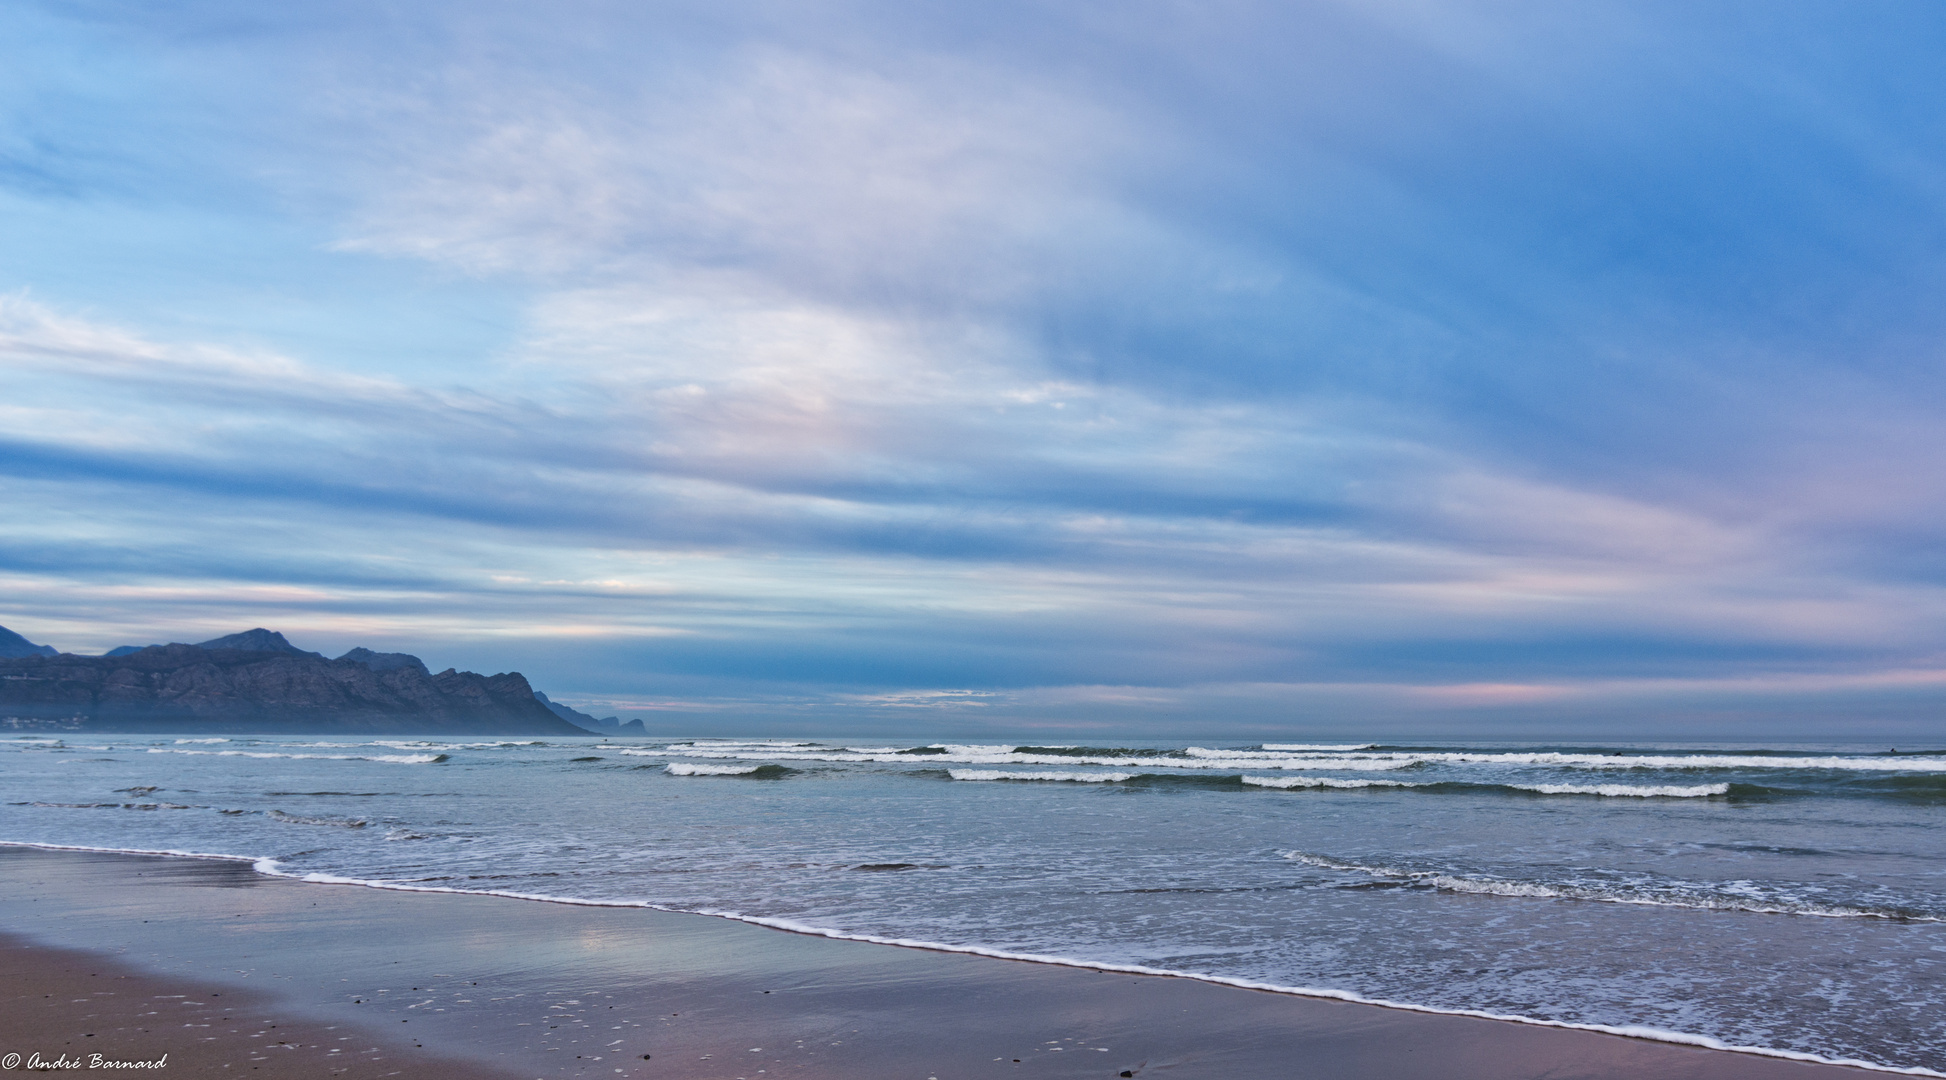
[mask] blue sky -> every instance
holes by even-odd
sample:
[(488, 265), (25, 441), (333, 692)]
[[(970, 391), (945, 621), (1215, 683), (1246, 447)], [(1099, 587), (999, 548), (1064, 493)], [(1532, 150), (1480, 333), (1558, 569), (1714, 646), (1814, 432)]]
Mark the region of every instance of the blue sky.
[(273, 626), (310, 649), (409, 648), (438, 666), (522, 671), (558, 698), (688, 731), (1082, 732), (1603, 738), (1937, 737), (1946, 691), (1946, 303), (1946, 18), (1934, 4), (1727, 3), (455, 4), (28, 3), (0, 11), (0, 500), (0, 624), (73, 652)]

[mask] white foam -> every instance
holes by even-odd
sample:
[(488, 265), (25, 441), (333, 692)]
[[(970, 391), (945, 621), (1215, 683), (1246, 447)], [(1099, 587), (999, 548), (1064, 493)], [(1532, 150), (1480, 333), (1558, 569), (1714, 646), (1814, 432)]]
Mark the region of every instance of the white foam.
[(361, 829), (366, 827), (370, 824), (366, 819), (318, 817), (290, 814), (280, 810), (273, 809), (266, 812), (266, 816), (273, 820), (286, 823)]
[(1482, 1010), (1448, 1009), (1372, 997), (1332, 988), (1292, 986), (1197, 972), (1105, 962), (849, 932), (782, 919), (716, 909), (682, 909), (643, 901), (590, 899), (499, 890), (476, 890), (409, 884), (318, 873), (294, 873), (282, 870), (277, 859), (169, 850), (118, 849), (0, 840), (0, 845), (42, 849), (193, 858), (251, 863), (256, 873), (309, 883), (361, 887), (391, 891), (478, 895), (579, 906), (640, 909), (689, 913), (732, 920), (804, 935), (1110, 972), (1172, 977), (1255, 990), (1364, 1004), (1424, 1014), (1465, 1016), (1560, 1029), (1589, 1031), (1773, 1058), (1864, 1069), (1887, 1074), (1946, 1078), (1946, 1073), (1917, 1066), (1892, 1066), (1856, 1059), (1828, 1057), (1805, 1052), (1729, 1043), (1713, 1037), (1641, 1026), (1603, 1025), (1550, 1020)]
[(1175, 754), (1135, 758), (1128, 754), (1043, 754), (1021, 751), (1018, 746), (990, 744), (935, 744), (941, 753), (917, 755), (880, 747), (832, 747), (808, 743), (719, 741), (676, 744), (656, 751), (634, 751), (648, 755), (710, 759), (951, 764), (974, 765), (1128, 766), (1138, 759), (1143, 770), (1391, 771), (1429, 765), (1535, 767), (1605, 770), (1826, 770), (1946, 773), (1946, 760), (1928, 757), (1806, 755), (1790, 756), (1727, 754), (1638, 754), (1496, 751), (1382, 751), (1363, 746), (1333, 746), (1305, 744), (1268, 744), (1261, 750), (1228, 750), (1191, 746)]
[(1242, 757), (1260, 757), (1265, 753), (1277, 754), (1280, 759), (1283, 755), (1295, 753), (1307, 758), (1322, 754), (1336, 754), (1353, 753), (1370, 749), (1370, 744), (1352, 745), (1263, 744), (1259, 751), (1214, 749), (1194, 746), (1186, 747), (1183, 754), (1193, 758), (1230, 760)]
[(1249, 768), (1274, 770), (1390, 771), (1419, 764), (1417, 758), (1332, 755), (1303, 755), (1189, 748), (1183, 757), (1134, 757), (1114, 754), (1092, 755), (1019, 753), (1013, 746), (946, 745), (939, 754), (870, 753), (857, 750), (826, 748), (814, 749), (765, 747), (749, 749), (720, 746), (671, 746), (665, 749), (632, 751), (643, 756), (746, 760), (863, 763), (869, 762), (914, 765), (965, 765), (1128, 766), (1138, 763), (1143, 770), (1232, 771)]
[(198, 738), (196, 739), (178, 739), (173, 741), (178, 745), (189, 744), (218, 744), (227, 743), (232, 741), (226, 738)]
[(443, 754), (401, 754), (341, 755), (287, 753), (260, 751), (223, 750), (219, 751), (193, 750), (151, 747), (145, 752), (208, 756), (239, 757), (262, 759), (344, 760), (410, 764), (434, 763), (444, 758)]
[[(1720, 796), (1728, 793), (1729, 783), (1704, 785), (1638, 785), (1604, 784), (1600, 785), (1540, 784), (1479, 785), (1483, 790), (1498, 787), (1541, 794), (1650, 798), (1690, 798)], [(1374, 779), (1343, 779), (1327, 777), (1263, 777), (1246, 775), (1241, 778), (1245, 785), (1284, 789), (1350, 789), (1376, 787), (1410, 788), (1436, 786), (1432, 783)]]
[(1310, 788), (1352, 789), (1378, 787), (1411, 788), (1425, 785), (1410, 782), (1379, 779), (1345, 779), (1303, 776), (1289, 777), (1263, 777), (1245, 775), (1240, 780), (1247, 785), (1279, 789)]
[(1546, 766), (1594, 769), (1733, 769), (1946, 772), (1946, 761), (1935, 758), (1876, 756), (1865, 757), (1714, 754), (1654, 754), (1632, 755), (1550, 752), (1437, 752), (1394, 754), (1353, 755), (1374, 758), (1408, 757), (1414, 763), (1483, 764)]
[(746, 775), (755, 774), (763, 765), (746, 766), (720, 766), (679, 763), (670, 763), (664, 767), (670, 775), (683, 776), (713, 776)]
[[(476, 750), (499, 749), (515, 747), (544, 746), (549, 744), (539, 740), (517, 741), (462, 742), (417, 740), (376, 740), (366, 745), (382, 746), (397, 749), (424, 749), (447, 750), (461, 749)], [(341, 744), (319, 744), (324, 745), (345, 745)]]
[[(359, 742), (323, 741), (282, 743), (278, 745), (307, 748), (350, 749), (369, 747), (415, 750), (478, 750), (533, 746), (546, 746), (551, 744), (541, 740), (518, 741), (507, 740), (471, 742), (417, 739), (413, 740), (390, 740), (380, 739)], [(177, 740), (178, 743), (207, 740)]]
[[(1430, 765), (1473, 765), (1586, 770), (1736, 770), (1837, 769), (1856, 771), (1946, 772), (1946, 761), (1913, 757), (1766, 756), (1722, 754), (1616, 756), (1612, 754), (1551, 752), (1371, 751), (1369, 745), (1266, 744), (1262, 750), (1224, 750), (1190, 745), (1175, 755), (1136, 758), (1125, 754), (1061, 754), (1022, 752), (1015, 746), (987, 744), (934, 744), (940, 753), (913, 754), (889, 747), (828, 747), (815, 744), (763, 742), (721, 742), (672, 745), (662, 749), (619, 748), (623, 755), (720, 760), (1004, 766), (1098, 766), (1126, 768), (1138, 763), (1144, 771), (1388, 772)], [(1507, 784), (1533, 793), (1637, 798), (1695, 798), (1727, 794), (1728, 784), (1697, 785), (1599, 784)], [(1316, 787), (1360, 785), (1292, 784), (1259, 786)]]
[(1139, 774), (1117, 772), (1097, 773), (1071, 772), (1025, 772), (949, 769), (948, 774), (955, 781), (1056, 781), (1090, 783), (1110, 783), (1126, 781)]
[(700, 740), (692, 742), (669, 744), (673, 746), (690, 746), (698, 748), (729, 749), (790, 750), (818, 748), (823, 744), (798, 740), (751, 740), (721, 739), (719, 740)]
[(1736, 893), (1736, 882), (1713, 885), (1680, 882), (1655, 891), (1639, 886), (1518, 881), (1435, 871), (1418, 871), (1349, 862), (1297, 851), (1286, 851), (1282, 857), (1317, 867), (1427, 886), (1442, 891), (1503, 897), (1561, 899), (1645, 906), (1834, 918), (1872, 918), (1909, 922), (1942, 923), (1946, 918), (1934, 915), (1805, 902), (1784, 898), (1768, 899)]
[(68, 851), (184, 858), (252, 863), (253, 865), (262, 861), (259, 857), (229, 854), (200, 852), (177, 849), (136, 849), (80, 845), (68, 845), (38, 842), (0, 840), (0, 846), (20, 847), (41, 850)]
[(1515, 789), (1545, 794), (1591, 795), (1611, 797), (1662, 798), (1694, 798), (1727, 795), (1730, 786), (1727, 782), (1707, 785), (1625, 785), (1617, 784), (1583, 785), (1565, 784), (1507, 785)]

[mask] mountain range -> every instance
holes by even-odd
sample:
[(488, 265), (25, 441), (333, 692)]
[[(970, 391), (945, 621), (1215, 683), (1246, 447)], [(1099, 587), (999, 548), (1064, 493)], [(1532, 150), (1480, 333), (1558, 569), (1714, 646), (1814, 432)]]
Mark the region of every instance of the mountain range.
[(98, 657), (63, 653), (0, 627), (0, 729), (61, 731), (506, 735), (643, 734), (641, 721), (600, 720), (549, 700), (516, 672), (488, 676), (450, 669), (434, 674), (417, 656), (356, 648), (335, 659), (294, 647), (281, 633), (259, 628), (198, 643), (120, 647)]

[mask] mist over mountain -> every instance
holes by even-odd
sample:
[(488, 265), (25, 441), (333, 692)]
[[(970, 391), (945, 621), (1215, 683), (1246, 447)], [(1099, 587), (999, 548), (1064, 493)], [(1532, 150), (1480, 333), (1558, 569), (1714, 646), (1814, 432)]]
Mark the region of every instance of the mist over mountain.
[(640, 719), (623, 723), (615, 716), (598, 718), (552, 700), (544, 693), (535, 690), (535, 697), (558, 716), (570, 723), (594, 733), (607, 734), (646, 734)]

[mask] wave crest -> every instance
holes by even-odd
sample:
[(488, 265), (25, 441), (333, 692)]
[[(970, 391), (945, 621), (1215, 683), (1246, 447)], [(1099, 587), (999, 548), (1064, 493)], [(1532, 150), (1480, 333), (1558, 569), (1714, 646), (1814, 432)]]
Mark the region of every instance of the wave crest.
[(1833, 918), (1873, 918), (1891, 921), (1934, 923), (1946, 922), (1946, 916), (1927, 911), (1819, 903), (1790, 897), (1757, 895), (1751, 882), (1700, 883), (1694, 882), (1583, 882), (1527, 881), (1436, 870), (1415, 870), (1357, 863), (1299, 851), (1282, 852), (1283, 858), (1322, 869), (1362, 875), (1381, 883), (1455, 893), (1516, 898), (1558, 899), (1660, 907)]
[(681, 763), (666, 764), (665, 771), (671, 776), (715, 776), (769, 778), (780, 777), (798, 771), (774, 764), (767, 764), (748, 766), (721, 766)]
[(1116, 772), (1094, 773), (1072, 772), (1032, 772), (948, 769), (948, 775), (955, 781), (1050, 781), (1092, 783), (1115, 783), (1133, 779), (1137, 774)]
[(1353, 789), (1378, 787), (1397, 788), (1414, 788), (1428, 785), (1404, 781), (1377, 779), (1347, 779), (1305, 776), (1281, 777), (1263, 777), (1246, 775), (1240, 778), (1244, 785), (1279, 789), (1310, 788)]

